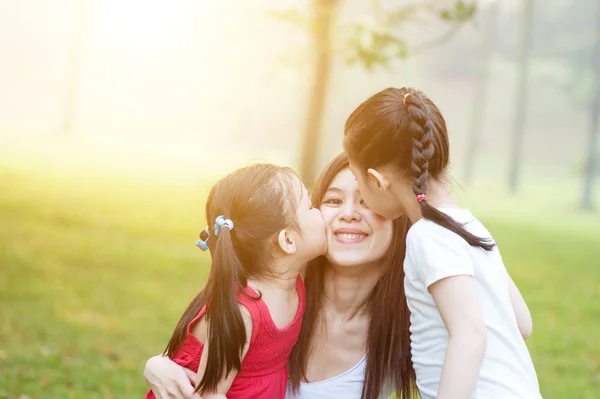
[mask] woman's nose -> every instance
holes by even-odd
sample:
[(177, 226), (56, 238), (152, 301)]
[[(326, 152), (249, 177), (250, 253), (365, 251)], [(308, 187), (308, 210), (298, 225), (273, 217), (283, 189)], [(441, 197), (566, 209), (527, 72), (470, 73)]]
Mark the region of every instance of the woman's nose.
[(357, 210), (356, 205), (353, 203), (347, 203), (343, 205), (344, 206), (340, 209), (340, 213), (339, 218), (347, 222), (355, 221), (360, 220), (361, 217)]

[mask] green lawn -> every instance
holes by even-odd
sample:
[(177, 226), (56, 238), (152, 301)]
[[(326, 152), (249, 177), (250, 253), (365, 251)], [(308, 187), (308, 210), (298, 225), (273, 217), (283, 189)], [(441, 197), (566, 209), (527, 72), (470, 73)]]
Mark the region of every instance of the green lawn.
[[(19, 169), (0, 164), (0, 398), (114, 398), (142, 397), (146, 390), (142, 377), (143, 364), (148, 357), (162, 351), (179, 316), (191, 297), (201, 288), (207, 273), (207, 255), (195, 249), (195, 236), (204, 226), (202, 219), (206, 185), (139, 182), (134, 179), (103, 178), (99, 173), (82, 178), (82, 173), (43, 173), (35, 168)], [(493, 208), (486, 200), (493, 196), (487, 191), (478, 191), (471, 204), (498, 239), (506, 263), (529, 303), (534, 319), (534, 333), (529, 343), (545, 398), (597, 398), (600, 391), (600, 273), (600, 219), (597, 214), (578, 214), (566, 207), (544, 212), (536, 202), (523, 203), (518, 199), (497, 200)]]

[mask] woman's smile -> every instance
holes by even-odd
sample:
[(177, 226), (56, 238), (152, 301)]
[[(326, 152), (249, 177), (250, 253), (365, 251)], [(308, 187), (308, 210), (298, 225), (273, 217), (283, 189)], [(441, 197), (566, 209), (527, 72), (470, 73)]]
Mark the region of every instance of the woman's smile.
[(336, 242), (343, 244), (354, 244), (359, 243), (364, 241), (368, 238), (369, 234), (359, 229), (353, 228), (341, 228), (334, 230), (333, 234)]

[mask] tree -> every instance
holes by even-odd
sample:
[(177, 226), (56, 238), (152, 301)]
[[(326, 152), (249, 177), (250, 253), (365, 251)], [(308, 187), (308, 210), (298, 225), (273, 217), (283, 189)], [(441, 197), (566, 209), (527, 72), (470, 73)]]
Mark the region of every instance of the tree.
[(499, 9), (499, 1), (494, 1), (485, 11), (485, 14), (482, 9), (479, 14), (484, 14), (485, 18), (482, 19), (485, 25), (485, 37), (480, 50), (481, 58), (475, 81), (475, 91), (472, 115), (468, 132), (467, 145), (464, 168), (464, 177), (466, 185), (471, 182), (474, 169), (476, 156), (479, 149), (483, 128), (483, 122), (488, 88), (490, 69), (490, 60), (496, 40), (498, 27)]
[(529, 86), (529, 68), (532, 45), (533, 5), (533, 0), (524, 0), (523, 5), (523, 10), (519, 57), (519, 66), (515, 105), (515, 116), (513, 130), (513, 135), (511, 148), (508, 183), (510, 192), (515, 193), (517, 188), (521, 170), (522, 156), (522, 150), (524, 138), (524, 131), (527, 111)]
[(307, 113), (303, 135), (302, 155), (300, 167), (300, 175), (304, 177), (306, 184), (312, 188), (314, 175), (316, 177), (317, 153), (326, 100), (332, 60), (332, 43), (331, 30), (340, 0), (312, 0), (312, 7), (314, 27), (311, 31), (313, 44), (312, 46), (314, 59), (313, 64), (311, 92), (308, 98)]
[[(599, 16), (593, 10), (599, 7), (598, 0), (582, 0), (574, 8), (571, 0), (548, 0), (543, 3), (539, 2), (535, 4), (532, 12), (535, 16), (535, 23), (531, 28), (531, 35), (544, 39), (536, 41), (535, 50), (531, 52), (531, 63), (537, 78), (553, 86), (563, 94), (564, 98), (574, 105), (590, 108), (590, 129), (586, 139), (586, 151), (584, 167), (584, 179), (580, 201), (581, 209), (591, 209), (593, 205), (593, 186), (599, 169), (598, 152), (598, 130), (600, 106), (600, 48), (599, 40), (600, 34)], [(500, 27), (500, 31), (507, 32), (503, 36), (504, 40), (498, 42), (498, 53), (511, 60), (514, 53), (510, 36), (510, 26), (517, 16), (517, 11), (507, 7), (506, 25)], [(515, 150), (520, 151), (520, 146), (514, 145), (523, 139), (522, 135), (513, 142), (513, 158), (520, 158)], [(515, 176), (511, 177), (518, 181), (519, 163), (510, 165), (515, 169), (511, 171)], [(569, 133), (577, 135), (578, 131)], [(522, 51), (519, 55), (522, 59)]]
[[(593, 92), (593, 72), (589, 61), (593, 55), (594, 44), (596, 40), (595, 28), (596, 24), (596, 17), (594, 13), (589, 11), (595, 9), (598, 0), (580, 0), (577, 7), (572, 7), (572, 0), (545, 0), (547, 1), (534, 3), (533, 13), (535, 17), (535, 22), (532, 27), (532, 35), (543, 40), (536, 40), (534, 50), (532, 54), (532, 67), (538, 67), (536, 74), (539, 79), (543, 79), (560, 90), (572, 101), (582, 104), (588, 104)], [(505, 7), (506, 16), (504, 25), (499, 28), (503, 33), (504, 40), (498, 43), (498, 52), (508, 59), (513, 59), (515, 52), (512, 45), (511, 28), (514, 20), (522, 15), (522, 9), (517, 9)]]
[[(378, 67), (388, 68), (392, 60), (402, 59), (438, 46), (451, 39), (467, 21), (471, 20), (477, 9), (476, 1), (456, 0), (450, 7), (440, 7), (436, 1), (415, 0), (413, 4), (398, 6), (392, 10), (383, 12), (377, 0), (372, 0), (373, 10), (373, 18), (377, 22), (370, 25), (363, 22), (350, 24), (341, 34), (344, 45), (342, 49), (344, 60), (350, 65), (359, 65), (370, 71)], [(310, 95), (308, 99), (307, 116), (304, 129), (300, 173), (308, 187), (312, 187), (316, 176), (316, 155), (321, 135), (321, 123), (327, 97), (327, 85), (329, 81), (333, 50), (331, 33), (343, 0), (311, 0), (311, 16), (306, 16), (301, 12), (289, 10), (271, 14), (277, 18), (298, 24), (312, 32), (313, 54), (312, 82)], [(397, 33), (398, 28), (409, 23), (421, 23), (428, 18), (435, 18), (448, 25), (447, 31), (429, 41), (413, 44), (408, 42)]]
[(590, 110), (591, 120), (589, 133), (587, 143), (587, 158), (585, 163), (584, 182), (583, 192), (581, 202), (581, 209), (591, 210), (593, 207), (593, 199), (592, 199), (594, 183), (598, 166), (598, 134), (600, 110), (600, 2), (597, 2), (597, 12), (598, 14), (596, 40), (595, 47), (593, 52), (592, 65), (595, 71), (594, 77), (595, 81), (595, 90), (593, 99), (590, 103)]

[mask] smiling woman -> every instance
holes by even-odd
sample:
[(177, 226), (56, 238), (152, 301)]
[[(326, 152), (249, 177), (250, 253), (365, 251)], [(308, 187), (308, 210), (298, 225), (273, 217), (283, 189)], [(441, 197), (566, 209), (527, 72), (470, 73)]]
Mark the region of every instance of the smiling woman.
[(347, 156), (343, 152), (330, 162), (317, 180), (312, 197), (314, 204), (319, 204), (326, 228), (326, 233), (329, 247), (326, 256), (313, 260), (306, 271), (307, 306), (300, 336), (290, 358), (290, 388), (287, 399), (367, 399), (388, 398), (394, 391), (399, 397), (410, 398), (415, 393), (414, 376), (410, 354), (409, 315), (403, 288), (404, 275), (402, 265), (405, 250), (404, 239), (407, 226), (405, 217), (389, 222), (367, 207), (358, 189), (358, 183), (350, 170)]

